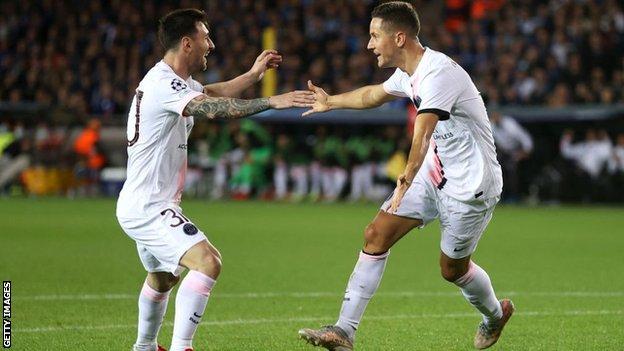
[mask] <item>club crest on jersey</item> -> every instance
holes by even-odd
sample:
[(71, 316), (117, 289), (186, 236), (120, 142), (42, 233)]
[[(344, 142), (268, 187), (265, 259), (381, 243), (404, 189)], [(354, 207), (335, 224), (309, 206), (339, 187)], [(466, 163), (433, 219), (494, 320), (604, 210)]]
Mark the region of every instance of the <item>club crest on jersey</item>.
[(187, 86), (184, 82), (177, 78), (174, 78), (171, 82), (171, 88), (177, 92), (181, 91), (187, 88)]
[(189, 235), (193, 235), (197, 234), (198, 230), (198, 228), (194, 225), (191, 223), (187, 223), (183, 226), (183, 230), (185, 234)]

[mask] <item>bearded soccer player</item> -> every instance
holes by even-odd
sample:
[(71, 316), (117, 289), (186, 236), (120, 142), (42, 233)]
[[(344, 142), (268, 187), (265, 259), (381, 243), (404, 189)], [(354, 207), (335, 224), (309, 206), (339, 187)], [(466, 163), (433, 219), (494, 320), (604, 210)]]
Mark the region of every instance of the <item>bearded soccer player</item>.
[(395, 73), (383, 84), (366, 86), (343, 94), (329, 96), (320, 88), (309, 82), (309, 88), (316, 93), (316, 103), (304, 115), (343, 108), (362, 109), (375, 107), (398, 97), (408, 97), (417, 108), (418, 114), (414, 126), (412, 143), (406, 168), (398, 179), (394, 192), (364, 231), (365, 244), (349, 280), (337, 324), (317, 329), (303, 329), (299, 331), (301, 337), (314, 345), (331, 350), (352, 350), (355, 333), (368, 303), (378, 287), (392, 246), (414, 228), (421, 228), (436, 218), (441, 221), (440, 262), (442, 278), (458, 286), (465, 298), (483, 315), (474, 339), (474, 346), (479, 349), (488, 348), (496, 342), (514, 310), (512, 302), (506, 299), (499, 301), (495, 294), (488, 274), (471, 259), (480, 238), (491, 218), (502, 189), (501, 167), (497, 161), (493, 137), (483, 100), (468, 74), (456, 63), (444, 54), (422, 46), (418, 38), (420, 23), (415, 9), (409, 3), (394, 1), (379, 5), (372, 12), (368, 49), (373, 51), (381, 68), (396, 67)]
[(116, 215), (121, 226), (128, 236), (136, 241), (139, 256), (148, 274), (139, 297), (138, 338), (132, 350), (164, 350), (156, 341), (167, 305), (170, 292), (180, 279), (180, 273), (185, 268), (190, 270), (180, 284), (175, 303), (175, 317), (171, 351), (192, 351), (192, 339), (203, 315), (209, 296), (221, 269), (221, 254), (182, 211), (180, 204), (187, 164), (187, 140), (195, 118), (212, 119), (233, 119), (245, 117), (271, 108), (310, 107), (314, 93), (307, 91), (298, 91), (266, 98), (247, 100), (231, 98), (261, 79), (267, 68), (277, 68), (282, 58), (276, 51), (268, 50), (259, 55), (249, 72), (229, 81), (203, 86), (190, 76), (206, 69), (206, 57), (215, 47), (209, 35), (206, 13), (195, 9), (182, 9), (167, 14), (159, 21), (159, 38), (166, 51), (164, 58), (151, 69), (139, 84), (130, 109), (127, 128), (128, 144), (128, 156), (127, 179), (118, 199)]

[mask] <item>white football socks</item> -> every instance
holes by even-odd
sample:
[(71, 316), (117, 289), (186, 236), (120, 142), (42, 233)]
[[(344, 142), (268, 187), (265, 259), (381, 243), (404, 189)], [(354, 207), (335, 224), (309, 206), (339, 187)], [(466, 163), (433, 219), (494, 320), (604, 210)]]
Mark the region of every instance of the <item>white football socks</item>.
[(175, 317), (173, 335), (170, 351), (184, 351), (185, 349), (192, 348), (192, 343), (193, 337), (204, 313), (210, 292), (216, 281), (210, 277), (200, 272), (191, 270), (182, 281), (177, 293), (175, 305)]
[(134, 346), (134, 350), (139, 351), (155, 351), (157, 347), (157, 336), (163, 320), (167, 307), (170, 291), (166, 292), (158, 292), (152, 288), (145, 282), (142, 288), (138, 301), (139, 311), (137, 340)]
[(491, 325), (501, 319), (503, 314), (500, 304), (496, 297), (488, 274), (478, 265), (471, 261), (468, 271), (465, 275), (461, 277), (454, 282), (461, 290), (466, 300), (482, 313), (484, 322)]
[(348, 334), (352, 340), (368, 303), (379, 286), (386, 264), (389, 252), (378, 255), (371, 255), (361, 252), (357, 263), (349, 280), (345, 294), (339, 318), (336, 324)]

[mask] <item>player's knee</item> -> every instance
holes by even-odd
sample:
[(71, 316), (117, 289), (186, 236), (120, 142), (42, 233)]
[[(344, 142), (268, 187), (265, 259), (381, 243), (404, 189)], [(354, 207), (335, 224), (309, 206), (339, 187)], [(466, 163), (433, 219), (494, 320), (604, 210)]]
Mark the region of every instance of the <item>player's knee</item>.
[(383, 236), (378, 230), (376, 226), (372, 222), (365, 227), (364, 233), (364, 238), (365, 240), (364, 251), (368, 253), (373, 254), (382, 253), (388, 250), (386, 243)]
[(463, 267), (455, 265), (445, 265), (441, 267), (441, 274), (443, 278), (447, 281), (452, 283), (456, 281), (460, 278), (466, 273), (466, 269)]
[(172, 274), (162, 275), (157, 276), (148, 276), (148, 283), (151, 287), (160, 292), (170, 291), (179, 281), (181, 278)]
[(196, 270), (206, 275), (216, 279), (220, 273), (222, 265), (221, 257), (220, 254), (208, 251), (201, 255), (198, 261)]
[[(180, 280), (180, 277), (178, 276), (170, 275), (167, 280), (166, 280), (160, 283), (163, 285), (160, 285), (164, 288), (164, 291), (169, 291), (170, 290), (176, 285), (177, 285)], [(163, 291), (163, 290), (159, 290), (162, 291)]]

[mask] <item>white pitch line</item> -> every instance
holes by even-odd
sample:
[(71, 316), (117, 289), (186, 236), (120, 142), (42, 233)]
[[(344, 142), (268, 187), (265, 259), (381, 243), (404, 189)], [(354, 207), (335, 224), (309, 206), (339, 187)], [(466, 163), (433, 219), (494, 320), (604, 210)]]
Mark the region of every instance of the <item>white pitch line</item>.
[[(333, 298), (342, 296), (342, 293), (332, 292), (276, 292), (254, 293), (220, 293), (216, 292), (212, 298), (249, 299), (272, 298)], [(34, 301), (67, 300), (133, 300), (138, 298), (138, 292), (134, 294), (57, 294), (25, 296), (14, 296), (15, 300), (19, 301), (23, 300)], [(624, 291), (599, 292), (583, 291), (553, 292), (497, 292), (497, 295), (511, 297), (517, 296), (538, 297), (587, 297), (589, 298), (624, 297)], [(378, 292), (374, 296), (389, 297), (452, 297), (461, 296), (460, 292), (403, 291), (404, 292)]]
[[(280, 323), (321, 322), (326, 320), (330, 320), (334, 317), (326, 317), (297, 317), (293, 318), (263, 319), (241, 319), (218, 321), (220, 320), (210, 320), (202, 321), (202, 325), (224, 326), (235, 325), (270, 324)], [(15, 329), (14, 332), (19, 333), (40, 333), (51, 332), (74, 331), (90, 331), (120, 329), (129, 329), (136, 328), (136, 324), (112, 324), (114, 325), (86, 326), (46, 327)], [(578, 316), (601, 315), (624, 315), (624, 310), (572, 310), (568, 311), (518, 311), (514, 315), (523, 317), (546, 316)], [(366, 316), (365, 320), (385, 320), (408, 319), (428, 319), (451, 318), (471, 318), (478, 317), (478, 313), (450, 313), (448, 314), (427, 314)], [(172, 322), (166, 322), (162, 325), (169, 326), (173, 326)]]

